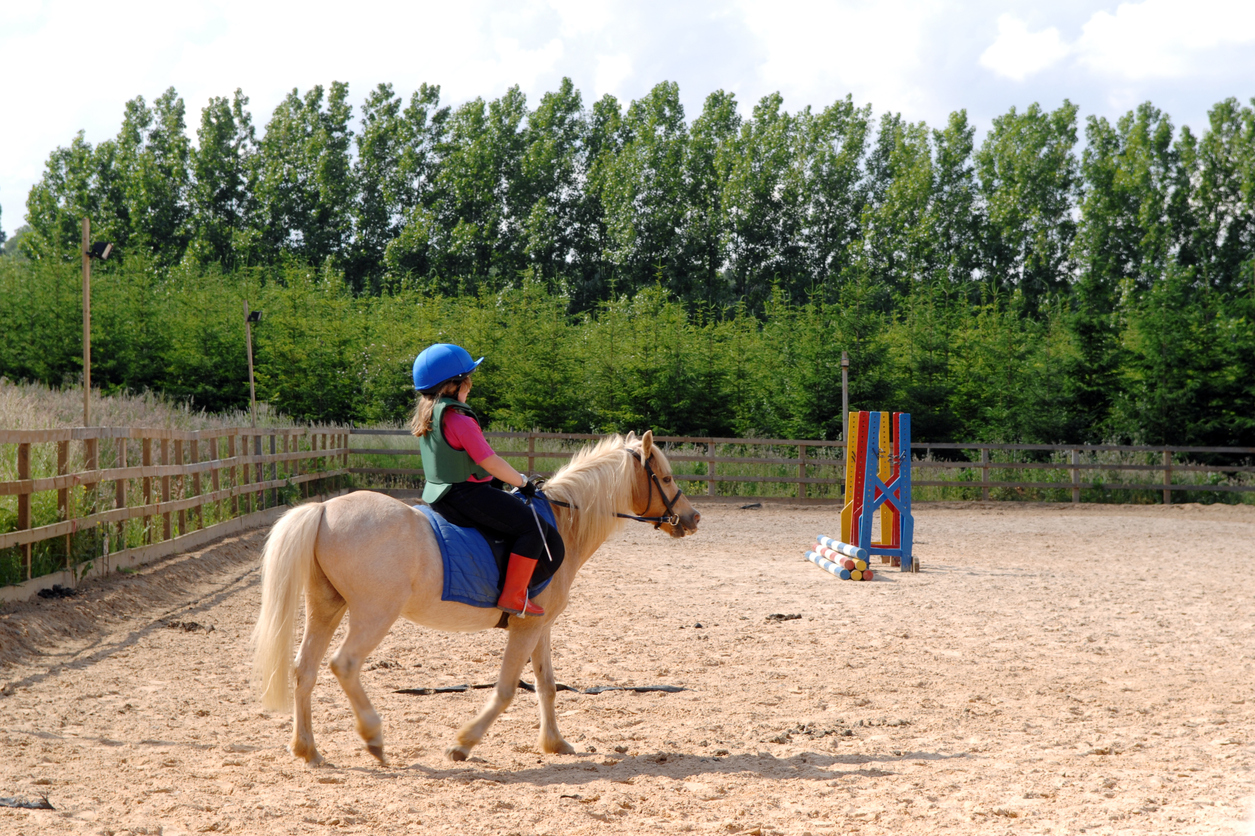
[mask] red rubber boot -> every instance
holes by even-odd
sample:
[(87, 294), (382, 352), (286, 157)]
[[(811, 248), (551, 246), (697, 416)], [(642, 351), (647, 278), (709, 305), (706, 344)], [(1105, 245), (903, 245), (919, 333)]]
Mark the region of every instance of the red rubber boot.
[(527, 600), (527, 589), (538, 560), (511, 553), (509, 557), (502, 593), (497, 603), (499, 609), (516, 616), (544, 616), (544, 610)]

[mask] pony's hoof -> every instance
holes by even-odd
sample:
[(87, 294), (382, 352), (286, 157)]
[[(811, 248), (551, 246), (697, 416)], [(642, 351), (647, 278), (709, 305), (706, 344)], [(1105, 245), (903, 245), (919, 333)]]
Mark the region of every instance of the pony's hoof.
[(387, 761), (384, 752), (382, 744), (368, 744), (367, 747), (369, 753), (373, 756), (383, 765), (387, 766)]
[(542, 751), (549, 754), (572, 754), (576, 751), (574, 747), (563, 739), (559, 739), (556, 743), (542, 743)]
[(455, 746), (446, 750), (446, 757), (450, 760), (460, 762), (466, 760), (469, 754), (469, 750), (460, 746)]
[(324, 765), (326, 759), (315, 749), (311, 748), (300, 750), (290, 746), (289, 752), (295, 756), (305, 761), (306, 765), (312, 767), (316, 767)]

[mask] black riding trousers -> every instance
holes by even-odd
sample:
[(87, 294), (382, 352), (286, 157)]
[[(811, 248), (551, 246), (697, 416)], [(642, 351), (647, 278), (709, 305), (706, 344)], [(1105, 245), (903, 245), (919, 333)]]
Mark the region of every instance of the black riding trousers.
[(528, 586), (534, 586), (552, 576), (561, 565), (565, 554), (564, 543), (558, 531), (541, 517), (539, 529), (533, 510), (519, 497), (494, 487), (488, 482), (479, 483), (467, 481), (453, 485), (443, 498), (432, 504), (432, 508), (456, 525), (473, 527), (507, 540), (513, 540), (512, 552), (539, 561)]

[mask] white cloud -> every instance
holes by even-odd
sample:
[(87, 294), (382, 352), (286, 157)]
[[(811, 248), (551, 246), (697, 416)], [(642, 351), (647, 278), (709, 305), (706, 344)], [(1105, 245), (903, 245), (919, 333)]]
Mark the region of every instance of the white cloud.
[(615, 12), (609, 0), (548, 0), (549, 5), (557, 12), (561, 19), (561, 33), (565, 36), (587, 35), (602, 31), (613, 22)]
[(1123, 3), (1112, 13), (1099, 11), (1085, 24), (1077, 44), (1080, 63), (1103, 75), (1132, 80), (1181, 78), (1205, 67), (1215, 56), (1208, 53), (1218, 48), (1255, 43), (1255, 4), (1247, 0), (1194, 0), (1188, 3), (1177, 0), (1147, 0), (1141, 3)]
[(1057, 63), (1067, 56), (1070, 50), (1054, 26), (1037, 32), (1030, 32), (1025, 22), (1009, 14), (1002, 14), (998, 20), (998, 34), (995, 40), (981, 55), (979, 61), (980, 65), (1014, 81), (1020, 81)]
[(441, 85), (443, 102), (455, 105), (477, 96), (492, 99), (517, 83), (532, 102), (570, 75), (587, 105), (608, 92), (625, 104), (664, 80), (678, 81), (689, 120), (696, 117), (707, 94), (719, 88), (735, 93), (745, 112), (762, 96), (778, 89), (788, 109), (822, 108), (845, 96), (939, 126), (954, 109), (965, 108), (978, 126), (1029, 95), (1044, 102), (1069, 98), (1110, 117), (1147, 98), (1172, 111), (1176, 123), (1204, 127), (1206, 108), (1229, 95), (1248, 96), (1255, 69), (1255, 0), (1068, 0), (1054, 5), (1003, 0), (462, 0), (368, 0), (347, 6), (339, 0), (308, 0), (299, 7), (253, 0), (128, 0), (123, 11), (103, 14), (88, 0), (0, 0), (0, 81), (4, 88), (5, 130), (0, 130), (0, 200), (6, 232), (20, 225), (27, 193), (53, 149), (68, 144), (81, 128), (93, 144), (117, 134), (126, 101), (140, 94), (150, 101), (171, 85), (184, 97), (192, 136), (208, 98), (243, 90), (260, 131), (286, 92), (346, 80), (355, 111), (373, 86), (388, 81), (406, 99), (423, 81)]
[(920, 105), (925, 94), (917, 79), (930, 28), (935, 28), (945, 11), (941, 0), (884, 0), (880, 2), (841, 2), (815, 3), (804, 0), (740, 0), (749, 30), (759, 36), (767, 57), (759, 68), (759, 82), (768, 89), (777, 88), (794, 107), (809, 103), (821, 108), (852, 92), (856, 100), (898, 110), (910, 110)]
[(626, 52), (617, 54), (598, 56), (595, 78), (595, 98), (599, 98), (608, 93), (613, 93), (617, 91), (622, 83), (631, 75), (633, 68), (632, 56)]

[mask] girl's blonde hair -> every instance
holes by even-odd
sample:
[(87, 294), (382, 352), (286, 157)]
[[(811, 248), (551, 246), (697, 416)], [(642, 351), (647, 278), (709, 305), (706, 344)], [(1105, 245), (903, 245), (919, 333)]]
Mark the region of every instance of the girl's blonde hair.
[(456, 378), (446, 382), (435, 392), (431, 394), (421, 394), (409, 422), (409, 428), (414, 436), (422, 438), (432, 430), (432, 419), (436, 402), (442, 397), (456, 397), (464, 378)]

